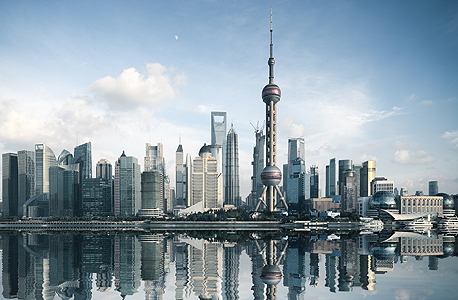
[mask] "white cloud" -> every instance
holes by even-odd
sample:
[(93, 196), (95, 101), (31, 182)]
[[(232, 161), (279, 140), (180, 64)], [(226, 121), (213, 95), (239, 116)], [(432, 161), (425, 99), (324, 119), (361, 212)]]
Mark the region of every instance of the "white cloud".
[(419, 143), (411, 142), (405, 142), (397, 141), (393, 143), (393, 146), (397, 149), (417, 149), (420, 145)]
[(426, 101), (422, 101), (421, 104), (424, 105), (433, 105), (434, 103), (434, 101), (428, 100), (424, 100)]
[(405, 99), (411, 101), (413, 100), (416, 100), (417, 98), (417, 96), (413, 93), (408, 97)]
[(287, 136), (289, 138), (294, 138), (303, 137), (307, 135), (309, 131), (305, 130), (305, 129), (303, 124), (295, 124), (295, 118), (286, 118), (279, 122), (279, 128), (283, 136)]
[(355, 162), (359, 163), (360, 162), (362, 163), (363, 162), (371, 160), (376, 161), (377, 161), (377, 157), (376, 156), (363, 154), (363, 155), (357, 158), (356, 158)]
[(450, 143), (454, 144), (451, 149), (458, 151), (458, 130), (454, 130), (456, 131), (449, 131), (451, 132), (446, 131), (442, 136), (442, 137), (450, 140)]
[(94, 92), (104, 100), (111, 108), (123, 110), (128, 109), (133, 109), (141, 105), (145, 105), (158, 104), (175, 98), (179, 92), (178, 86), (186, 84), (186, 76), (182, 74), (177, 75), (172, 78), (172, 70), (166, 70), (168, 69), (157, 62), (152, 64), (146, 64), (146, 76), (142, 75), (134, 68), (126, 69), (116, 78), (109, 76), (96, 80), (90, 87), (90, 90)]
[(405, 165), (406, 164), (427, 164), (432, 163), (435, 161), (431, 154), (426, 152), (422, 150), (415, 152), (407, 150), (397, 150), (392, 157), (392, 162)]

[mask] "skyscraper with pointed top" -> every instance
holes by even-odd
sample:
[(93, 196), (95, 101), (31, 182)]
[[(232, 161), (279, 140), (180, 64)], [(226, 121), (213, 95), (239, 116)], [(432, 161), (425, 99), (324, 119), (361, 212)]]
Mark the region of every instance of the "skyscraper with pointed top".
[(266, 166), (261, 174), (261, 179), (265, 187), (256, 207), (256, 211), (262, 202), (270, 212), (276, 209), (279, 203), (276, 202), (278, 195), (287, 209), (287, 205), (278, 187), (282, 176), (280, 169), (276, 166), (277, 158), (277, 111), (276, 104), (280, 101), (281, 93), (279, 86), (274, 83), (274, 67), (275, 61), (273, 55), (273, 43), (272, 36), (273, 32), (272, 25), (272, 8), (271, 11), (270, 44), (270, 56), (268, 60), (269, 70), (269, 83), (262, 89), (262, 97), (263, 101), (266, 105)]
[(224, 202), (225, 205), (233, 205), (237, 207), (241, 205), (240, 189), (239, 178), (239, 166), (238, 143), (238, 135), (231, 123), (231, 127), (227, 135), (226, 148), (226, 159), (225, 168), (226, 168), (224, 180), (225, 180), (224, 189), (225, 187)]

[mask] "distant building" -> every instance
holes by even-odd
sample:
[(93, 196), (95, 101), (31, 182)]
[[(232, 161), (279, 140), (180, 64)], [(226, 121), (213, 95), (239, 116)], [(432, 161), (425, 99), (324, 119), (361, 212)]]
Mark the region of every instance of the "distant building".
[(406, 187), (401, 187), (400, 194), (400, 196), (406, 196), (408, 195), (408, 191)]
[(310, 198), (310, 174), (306, 173), (305, 161), (302, 158), (298, 157), (292, 162), (291, 174), (287, 180), (288, 183), (287, 188), (288, 188), (287, 193), (289, 195), (287, 203), (290, 211), (296, 211), (300, 213), (304, 211), (305, 207), (305, 200)]
[(18, 216), (19, 212), (18, 211), (18, 155), (15, 153), (3, 153), (2, 156), (2, 196), (3, 212), (3, 216)]
[(134, 216), (141, 207), (141, 179), (140, 166), (137, 158), (131, 156), (127, 157), (124, 151), (115, 164), (114, 191), (114, 212), (115, 216)]
[(239, 178), (239, 163), (238, 140), (238, 135), (231, 123), (231, 127), (227, 135), (226, 148), (226, 159), (225, 168), (226, 166), (224, 181), (225, 179), (224, 189), (225, 193), (224, 198), (224, 205), (233, 205), (237, 207), (241, 205), (240, 187)]
[(204, 144), (204, 145), (199, 152), (199, 156), (195, 158), (193, 162), (192, 183), (192, 204), (195, 205), (201, 202), (204, 209), (210, 209), (221, 208), (223, 205), (222, 201), (218, 201), (218, 180), (217, 163), (216, 158), (213, 157), (211, 153), (210, 147)]
[(251, 180), (252, 184), (250, 198), (248, 205), (253, 210), (259, 200), (257, 199), (261, 196), (264, 186), (261, 180), (261, 171), (266, 167), (265, 160), (265, 135), (263, 135), (262, 129), (255, 128), (255, 135), (256, 143), (253, 149), (252, 173)]
[(138, 212), (138, 216), (158, 216), (163, 214), (163, 188), (162, 186), (163, 182), (162, 175), (159, 171), (155, 170), (156, 171), (146, 171), (141, 174), (141, 208)]
[(88, 178), (84, 179), (82, 184), (83, 186), (83, 202), (82, 215), (86, 217), (105, 217), (113, 215), (112, 182), (112, 178), (109, 179), (101, 177), (95, 178)]
[(18, 152), (18, 212), (18, 216), (23, 216), (23, 207), (24, 203), (35, 195), (35, 151), (23, 150)]
[(144, 171), (147, 171), (156, 170), (163, 174), (164, 174), (165, 166), (165, 160), (163, 154), (163, 147), (162, 143), (157, 143), (156, 147), (151, 145), (152, 144), (146, 143), (146, 154), (144, 160)]
[(100, 159), (96, 166), (96, 178), (99, 178), (112, 180), (112, 164), (106, 159)]
[(325, 196), (328, 197), (330, 196), (330, 165), (326, 165), (326, 172), (325, 176), (326, 180), (325, 185)]
[(371, 183), (374, 178), (375, 178), (376, 174), (376, 162), (371, 160), (362, 163), (362, 167), (360, 173), (360, 196), (362, 197), (366, 197), (371, 196)]
[[(292, 173), (293, 163), (297, 158), (301, 158), (304, 162), (305, 167), (305, 142), (304, 138), (288, 138), (288, 154), (286, 167), (285, 165), (283, 169), (283, 174), (284, 178), (288, 179)], [(283, 188), (286, 193), (285, 197), (287, 204), (290, 199), (288, 193), (288, 180), (283, 180)]]
[(184, 167), (185, 176), (185, 206), (188, 207), (192, 205), (192, 164), (191, 155), (187, 152), (186, 159), (186, 163)]
[(415, 196), (423, 196), (424, 195), (423, 191), (416, 191), (415, 194)]
[(35, 144), (35, 183), (36, 188), (35, 195), (38, 195), (44, 193), (49, 193), (49, 168), (57, 165), (56, 157), (53, 152), (49, 147), (44, 144)]
[[(220, 200), (224, 197), (224, 190), (226, 166), (226, 150), (227, 118), (227, 112), (220, 112), (212, 111), (211, 114), (211, 145), (212, 153), (213, 157), (217, 159), (218, 165), (218, 171), (221, 173), (220, 178), (220, 197), (222, 197)], [(214, 147), (218, 145), (221, 148)], [(221, 152), (216, 154), (216, 151)]]
[(387, 180), (385, 177), (375, 177), (371, 182), (371, 195), (372, 195), (379, 191), (387, 191), (391, 193), (395, 192), (394, 191), (394, 182), (392, 181)]
[(399, 214), (407, 214), (427, 212), (433, 212), (437, 213), (438, 218), (443, 216), (443, 196), (401, 196), (399, 203)]
[(360, 189), (361, 183), (361, 173), (362, 165), (360, 164), (353, 164), (352, 169), (353, 170), (356, 183), (356, 189), (357, 197), (360, 197), (361, 195), (361, 187)]
[(343, 186), (345, 174), (344, 173), (349, 170), (352, 171), (352, 160), (350, 159), (346, 159), (342, 160), (339, 160), (338, 181), (339, 191), (339, 195), (342, 195), (343, 193)]
[(180, 143), (176, 151), (176, 166), (175, 170), (176, 176), (176, 205), (182, 207), (186, 207), (185, 199), (186, 195), (186, 189), (185, 176), (183, 154), (183, 149), (181, 143)]
[(341, 211), (341, 203), (337, 202), (333, 202), (333, 198), (311, 198), (310, 201), (310, 208), (309, 206), (310, 211), (324, 212), (327, 211)]
[(319, 194), (320, 189), (319, 188), (319, 170), (317, 165), (312, 165), (310, 168), (310, 198), (319, 198), (320, 196), (320, 192)]
[(344, 173), (343, 181), (341, 185), (342, 187), (341, 202), (341, 206), (342, 212), (357, 212), (357, 187), (356, 180), (354, 176), (354, 172), (348, 169)]
[(335, 158), (333, 158), (330, 160), (329, 169), (329, 196), (336, 195), (340, 194), (339, 193), (339, 189), (337, 184), (336, 183), (336, 163)]
[(66, 216), (71, 217), (78, 216), (80, 212), (79, 207), (80, 201), (80, 176), (79, 174), (80, 168), (79, 164), (72, 164), (70, 165), (54, 166), (49, 169), (49, 216)]
[(439, 192), (438, 189), (438, 182), (436, 181), (429, 181), (429, 196), (433, 196), (437, 194)]

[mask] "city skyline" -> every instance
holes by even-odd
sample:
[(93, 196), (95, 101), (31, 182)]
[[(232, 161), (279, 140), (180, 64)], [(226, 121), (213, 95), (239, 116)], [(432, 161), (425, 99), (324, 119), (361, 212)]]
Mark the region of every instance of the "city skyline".
[(406, 187), (411, 195), (417, 190), (427, 193), (429, 180), (438, 181), (439, 192), (456, 193), (458, 158), (458, 127), (454, 114), (458, 109), (457, 65), (458, 29), (458, 3), (449, 2), (341, 2), (219, 3), (174, 1), (167, 3), (136, 2), (133, 6), (120, 2), (37, 3), (5, 2), (0, 4), (0, 36), (3, 46), (0, 50), (0, 145), (2, 153), (33, 150), (35, 144), (47, 144), (56, 154), (86, 142), (92, 142), (93, 165), (103, 157), (114, 163), (123, 151), (142, 161), (145, 143), (162, 143), (170, 181), (175, 182), (175, 151), (181, 135), (183, 152), (195, 157), (203, 143), (210, 144), (210, 111), (224, 111), (239, 135), (240, 183), (242, 200), (250, 193), (251, 159), (255, 141), (250, 123), (264, 122), (264, 110), (260, 91), (266, 84), (266, 59), (268, 55), (270, 11), (272, 5), (276, 68), (276, 82), (283, 90), (281, 108), (278, 113), (278, 166), (287, 162), (287, 139), (304, 136), (307, 167), (315, 163), (320, 170), (320, 187), (324, 195), (325, 167), (331, 158), (352, 160), (356, 165), (368, 160), (377, 160), (377, 175), (393, 180), (396, 187)]

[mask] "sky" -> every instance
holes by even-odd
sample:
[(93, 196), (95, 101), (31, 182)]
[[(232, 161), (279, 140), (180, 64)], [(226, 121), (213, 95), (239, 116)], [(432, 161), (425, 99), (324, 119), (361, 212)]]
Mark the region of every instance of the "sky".
[(265, 107), (260, 93), (268, 81), (268, 67), (271, 6), (273, 11), (273, 36), (275, 64), (275, 81), (283, 92), (278, 106), (278, 166), (286, 162), (288, 137), (303, 137), (306, 142), (306, 166), (316, 164), (320, 171), (320, 185), (324, 194), (325, 168), (331, 158), (352, 160), (356, 165), (368, 160), (376, 160), (376, 175), (392, 180), (397, 188), (406, 187), (411, 195), (419, 189), (428, 194), (428, 181), (437, 179), (440, 193), (458, 194), (458, 1), (202, 1), (0, 1), (0, 153), (33, 150), (35, 144), (44, 143), (52, 149), (57, 157), (64, 148), (73, 153), (74, 146), (90, 141), (92, 145), (93, 175), (97, 161), (105, 157), (113, 164), (123, 152), (138, 159), (143, 171), (145, 143), (163, 143), (167, 171), (175, 187), (175, 153), (181, 137), (184, 152), (195, 158), (203, 143), (210, 143), (210, 111), (227, 111), (228, 131), (232, 123), (238, 134), (239, 144), (241, 197), (245, 199), (251, 188), (252, 153), (255, 140), (252, 124), (262, 126), (265, 118)]

